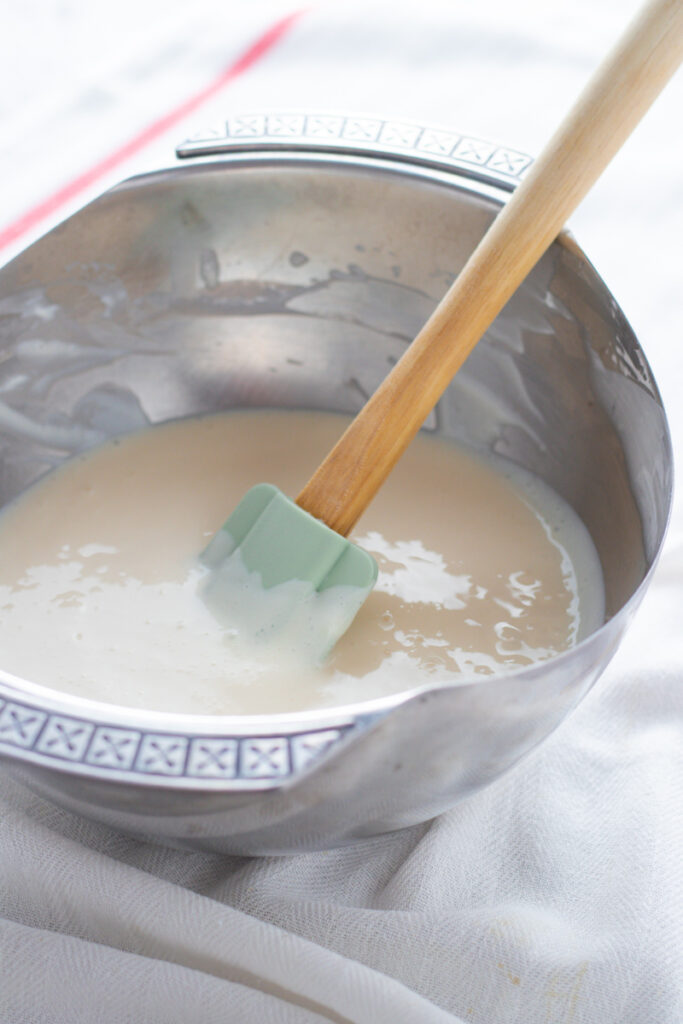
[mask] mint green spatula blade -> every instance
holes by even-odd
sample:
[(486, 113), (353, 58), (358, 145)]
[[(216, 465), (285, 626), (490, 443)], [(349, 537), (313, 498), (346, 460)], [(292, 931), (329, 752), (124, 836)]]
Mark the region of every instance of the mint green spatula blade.
[(373, 587), (377, 577), (377, 564), (371, 555), (304, 511), (272, 484), (259, 484), (249, 491), (203, 552), (201, 560), (211, 571), (204, 582), (203, 595), (208, 605), (226, 625), (234, 625), (238, 632), (262, 641), (287, 634), (291, 646), (302, 646), (318, 657), (323, 657), (346, 630)]

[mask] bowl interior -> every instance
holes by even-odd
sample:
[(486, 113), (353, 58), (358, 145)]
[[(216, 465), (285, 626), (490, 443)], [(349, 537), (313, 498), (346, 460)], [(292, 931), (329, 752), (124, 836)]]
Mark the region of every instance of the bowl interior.
[[(232, 158), (148, 175), (119, 186), (64, 223), (0, 272), (3, 358), (0, 367), (0, 503), (8, 502), (33, 480), (71, 454), (149, 423), (232, 407), (306, 407), (355, 413), (410, 342), (495, 215), (501, 199), (488, 186), (435, 171), (366, 158)], [(641, 349), (617, 305), (581, 251), (566, 235), (554, 244), (509, 303), (460, 372), (424, 428), (506, 456), (543, 478), (574, 507), (592, 534), (604, 571), (608, 617), (632, 597), (656, 556), (666, 525), (671, 489), (669, 440), (660, 399)]]
[[(431, 687), (372, 703), (280, 716), (180, 716), (98, 704), (13, 679), (0, 671), (0, 760), (37, 792), (75, 812), (160, 842), (239, 854), (280, 853), (323, 848), (426, 820), (497, 777), (550, 733), (585, 693), (613, 653), (662, 542), (671, 500), (671, 451), (664, 412), (643, 353), (619, 308), (579, 248), (564, 234), (547, 253), (488, 331), (423, 428), (512, 459), (545, 480), (575, 508), (592, 534), (604, 570), (608, 623), (573, 649), (539, 666), (467, 685)], [(355, 413), (407, 346), (492, 220), (505, 196), (486, 181), (373, 155), (336, 156), (293, 151), (228, 157), (136, 178), (106, 193), (0, 271), (0, 505), (73, 453), (150, 423), (233, 407), (302, 407)]]

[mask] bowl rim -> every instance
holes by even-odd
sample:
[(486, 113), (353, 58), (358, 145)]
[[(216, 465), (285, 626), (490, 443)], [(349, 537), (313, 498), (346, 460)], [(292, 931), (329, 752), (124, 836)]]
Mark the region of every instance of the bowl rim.
[(510, 193), (521, 181), (533, 163), (531, 156), (515, 148), (451, 128), (397, 117), (391, 118), (370, 114), (327, 111), (292, 110), (241, 113), (230, 116), (222, 125), (200, 131), (178, 145), (175, 150), (178, 160), (241, 155), (279, 155), (298, 153), (364, 157), (378, 156), (384, 163), (392, 161), (456, 173), (462, 178)]

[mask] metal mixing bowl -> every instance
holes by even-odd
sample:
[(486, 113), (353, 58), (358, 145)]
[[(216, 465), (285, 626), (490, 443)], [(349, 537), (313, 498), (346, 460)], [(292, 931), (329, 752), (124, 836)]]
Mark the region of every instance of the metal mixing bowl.
[[(225, 130), (181, 146), (183, 164), (122, 183), (55, 229), (0, 272), (0, 501), (5, 504), (48, 468), (107, 437), (167, 419), (238, 406), (319, 408), (354, 413), (405, 349), (530, 161), (518, 153), (449, 132), (365, 118), (280, 115), (232, 119)], [(242, 717), (177, 716), (104, 705), (57, 693), (0, 672), (0, 749), (3, 765), (43, 796), (81, 814), (162, 842), (237, 853), (280, 853), (327, 847), (428, 819), (494, 779), (550, 733), (587, 691), (611, 657), (643, 592), (662, 543), (671, 500), (671, 451), (664, 411), (644, 355), (616, 302), (573, 239), (564, 233), (520, 288), (457, 377), (424, 428), (506, 456), (544, 479), (576, 509), (591, 533), (604, 568), (608, 622), (578, 647), (542, 665), (501, 677), (425, 688), (368, 703), (305, 713)]]

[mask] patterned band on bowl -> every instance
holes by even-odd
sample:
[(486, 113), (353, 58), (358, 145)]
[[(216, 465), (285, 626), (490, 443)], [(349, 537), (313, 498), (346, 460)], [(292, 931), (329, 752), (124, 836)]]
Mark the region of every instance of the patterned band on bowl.
[(268, 780), (276, 781), (300, 773), (343, 738), (349, 726), (288, 735), (248, 737), (204, 736), (154, 732), (98, 724), (85, 720), (47, 712), (29, 704), (0, 700), (0, 751), (17, 754), (33, 753), (31, 760), (56, 761), (62, 766), (78, 764), (130, 776), (160, 776), (201, 780), (230, 780), (259, 785)]
[(532, 162), (531, 157), (514, 149), (452, 131), (403, 121), (327, 114), (278, 113), (274, 114), (248, 114), (231, 117), (222, 126), (199, 132), (178, 146), (175, 152), (179, 158), (185, 158), (264, 150), (281, 151), (291, 149), (366, 155), (405, 160), (450, 170), (509, 190), (519, 182)]

